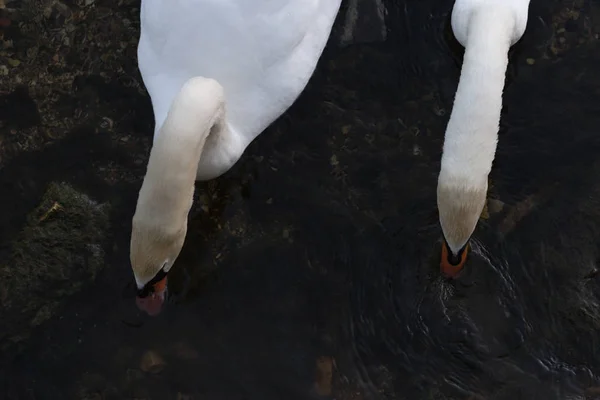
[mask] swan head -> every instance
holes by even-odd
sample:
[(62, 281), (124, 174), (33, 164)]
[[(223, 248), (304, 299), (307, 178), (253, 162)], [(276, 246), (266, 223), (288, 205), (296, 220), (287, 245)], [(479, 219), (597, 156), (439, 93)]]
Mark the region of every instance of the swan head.
[(167, 277), (168, 273), (178, 257), (185, 240), (187, 229), (187, 221), (165, 225), (156, 223), (158, 219), (145, 219), (137, 213), (133, 219), (130, 249), (130, 259), (137, 287), (136, 303), (141, 310), (152, 316), (157, 315), (161, 310), (166, 297), (167, 289)]
[(487, 178), (478, 182), (469, 179), (451, 178), (442, 173), (439, 178), (437, 192), (437, 199), (440, 222), (444, 238), (442, 245), (442, 251), (440, 264), (442, 272), (448, 277), (454, 278), (463, 268), (469, 251), (469, 241), (474, 231), (485, 204), (487, 193)]

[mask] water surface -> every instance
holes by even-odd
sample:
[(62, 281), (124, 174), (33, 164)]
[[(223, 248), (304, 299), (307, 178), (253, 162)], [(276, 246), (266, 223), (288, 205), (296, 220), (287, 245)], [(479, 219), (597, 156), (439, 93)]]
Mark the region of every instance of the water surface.
[(600, 3), (596, 0), (532, 0), (527, 33), (511, 54), (497, 157), (491, 174), (488, 208), (474, 236), (474, 253), (460, 279), (448, 283), (439, 276), (439, 230), (435, 194), (444, 131), (460, 72), (461, 51), (447, 27), (453, 0), (386, 2), (387, 41), (339, 47), (332, 38), (308, 87), (292, 108), (255, 141), (232, 171), (215, 181), (199, 183), (187, 239), (172, 279), (177, 292), (185, 270), (192, 278), (192, 291), (156, 318), (144, 317), (134, 305), (128, 256), (130, 225), (152, 138), (152, 111), (135, 64), (139, 2), (98, 0), (85, 6), (75, 2), (9, 2), (0, 17), (5, 42), (0, 58), (8, 73), (0, 76), (0, 207), (0, 297), (3, 322), (0, 326), (0, 392), (5, 399), (341, 399), (579, 399), (600, 397), (598, 349), (600, 320), (598, 263), (600, 236), (600, 134)]

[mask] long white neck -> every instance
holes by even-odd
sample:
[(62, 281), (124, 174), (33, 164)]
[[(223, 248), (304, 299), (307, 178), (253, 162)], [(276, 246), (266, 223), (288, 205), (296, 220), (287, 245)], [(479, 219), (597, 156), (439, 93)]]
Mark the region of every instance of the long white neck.
[(150, 154), (146, 174), (139, 195), (135, 218), (145, 218), (152, 226), (179, 227), (184, 223), (191, 207), (194, 187), (200, 161), (209, 140), (215, 145), (227, 140), (230, 134), (225, 119), (225, 103), (223, 89), (216, 81), (203, 78), (194, 78), (186, 82), (174, 100), (159, 133), (156, 137)]
[(468, 20), (468, 24), (463, 65), (451, 115), (446, 129), (441, 167), (440, 180), (458, 180), (465, 186), (481, 187), (486, 182), (495, 155), (502, 103), (502, 97), (508, 60), (508, 52), (511, 45), (515, 24), (514, 13), (505, 7), (492, 7), (474, 9)]

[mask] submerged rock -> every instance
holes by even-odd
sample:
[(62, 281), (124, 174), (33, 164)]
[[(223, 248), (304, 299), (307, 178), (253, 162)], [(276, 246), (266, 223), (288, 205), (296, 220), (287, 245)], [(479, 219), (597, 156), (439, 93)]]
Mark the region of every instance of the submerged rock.
[(140, 364), (140, 369), (145, 372), (148, 372), (154, 374), (160, 373), (165, 367), (165, 362), (161, 355), (156, 352), (157, 351), (149, 350), (143, 354)]
[(28, 215), (26, 225), (10, 246), (10, 256), (6, 264), (0, 265), (0, 314), (12, 323), (0, 325), (0, 348), (5, 348), (12, 343), (19, 342), (27, 337), (31, 328), (39, 325), (55, 315), (68, 296), (78, 292), (84, 285), (93, 281), (104, 265), (104, 252), (102, 243), (109, 226), (107, 205), (98, 203), (64, 183), (51, 183), (38, 206)]

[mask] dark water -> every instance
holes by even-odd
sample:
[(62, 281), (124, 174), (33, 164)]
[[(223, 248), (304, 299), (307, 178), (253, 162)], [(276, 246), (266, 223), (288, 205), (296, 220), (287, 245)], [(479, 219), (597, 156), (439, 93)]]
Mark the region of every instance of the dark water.
[(434, 199), (443, 135), (460, 71), (461, 52), (447, 29), (453, 0), (387, 2), (387, 41), (338, 48), (333, 37), (311, 82), (296, 104), (251, 145), (238, 165), (216, 181), (198, 184), (187, 240), (173, 276), (176, 292), (185, 270), (192, 278), (193, 289), (154, 320), (139, 314), (134, 305), (128, 256), (130, 224), (149, 149), (152, 127), (150, 103), (140, 84), (135, 58), (139, 2), (98, 0), (84, 7), (77, 2), (9, 2), (0, 16), (5, 41), (0, 64), (9, 66), (8, 74), (0, 76), (0, 208), (0, 313), (0, 399), (340, 399), (600, 399), (600, 307), (598, 265), (600, 254), (600, 69), (600, 2), (596, 0), (533, 0), (526, 35), (511, 53), (498, 153), (490, 179), (489, 211), (475, 233), (475, 251), (460, 279), (450, 283), (439, 277), (438, 257), (440, 233)]

